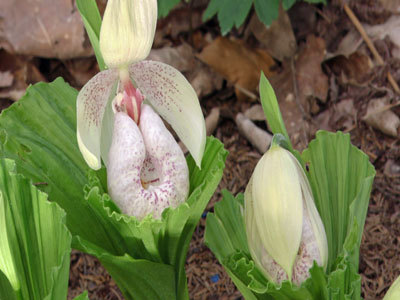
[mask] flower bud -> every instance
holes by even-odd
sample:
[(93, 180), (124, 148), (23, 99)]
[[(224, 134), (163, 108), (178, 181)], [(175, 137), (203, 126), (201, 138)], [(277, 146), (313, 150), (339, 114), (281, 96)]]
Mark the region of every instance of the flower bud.
[(383, 300), (396, 300), (400, 299), (400, 276), (399, 276), (392, 285), (384, 297)]
[(135, 62), (141, 61), (147, 57), (150, 51), (153, 41), (156, 27), (157, 17), (157, 0), (109, 0), (105, 11), (100, 33), (100, 49), (106, 65), (110, 68), (123, 68)]
[(278, 284), (285, 280), (288, 280), (299, 285), (310, 276), (309, 271), (314, 261), (325, 269), (327, 265), (328, 255), (328, 249), (326, 236), (323, 224), (316, 208), (309, 183), (303, 169), (295, 157), (288, 151), (276, 145), (272, 145), (270, 150), (266, 152), (257, 165), (245, 192), (245, 207), (244, 212), (247, 237), (251, 255), (256, 264), (264, 273), (268, 279)]

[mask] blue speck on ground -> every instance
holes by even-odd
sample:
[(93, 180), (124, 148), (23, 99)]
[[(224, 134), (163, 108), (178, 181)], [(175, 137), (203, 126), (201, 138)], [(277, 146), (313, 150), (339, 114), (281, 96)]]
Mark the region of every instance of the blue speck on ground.
[(218, 282), (220, 278), (219, 275), (220, 274), (216, 274), (212, 276), (211, 277), (211, 281), (214, 283)]

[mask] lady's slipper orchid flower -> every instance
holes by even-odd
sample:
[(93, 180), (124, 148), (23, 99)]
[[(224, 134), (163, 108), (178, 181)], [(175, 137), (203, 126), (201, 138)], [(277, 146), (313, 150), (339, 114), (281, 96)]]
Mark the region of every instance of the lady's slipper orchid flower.
[(205, 123), (196, 93), (181, 73), (169, 65), (153, 61), (142, 61), (149, 54), (154, 37), (157, 18), (157, 0), (108, 0), (100, 33), (100, 49), (105, 62), (109, 69), (101, 72), (91, 79), (80, 91), (77, 101), (77, 137), (80, 150), (89, 166), (96, 170), (100, 168), (102, 158), (107, 168), (109, 193), (124, 213), (141, 218), (150, 213), (158, 219), (163, 209), (169, 206), (175, 207), (186, 200), (189, 187), (188, 170), (183, 153), (170, 133), (165, 127), (159, 115), (170, 124), (192, 155), (196, 163), (200, 167), (205, 145)]
[(245, 192), (245, 207), (244, 211), (247, 237), (251, 255), (257, 266), (264, 272), (268, 279), (276, 283), (280, 283), (285, 280), (289, 280), (299, 285), (309, 277), (309, 270), (315, 261), (326, 269), (328, 256), (328, 249), (326, 235), (323, 224), (316, 208), (307, 178), (301, 166), (295, 157), (288, 151), (277, 145), (272, 145), (270, 150), (266, 152), (257, 165)]

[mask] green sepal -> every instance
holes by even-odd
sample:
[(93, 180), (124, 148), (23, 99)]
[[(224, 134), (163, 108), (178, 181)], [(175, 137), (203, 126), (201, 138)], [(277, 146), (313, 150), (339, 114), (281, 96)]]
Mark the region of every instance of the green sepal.
[(95, 54), (100, 70), (106, 69), (106, 66), (100, 50), (99, 39), (102, 20), (98, 9), (96, 1), (92, 0), (76, 0), (76, 5), (82, 18), (84, 25), (88, 35), (89, 39), (94, 50)]

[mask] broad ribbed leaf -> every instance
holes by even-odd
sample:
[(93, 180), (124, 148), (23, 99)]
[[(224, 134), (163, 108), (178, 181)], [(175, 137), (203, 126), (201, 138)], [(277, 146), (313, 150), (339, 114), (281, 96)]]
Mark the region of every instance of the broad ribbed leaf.
[[(304, 151), (302, 158), (307, 164), (310, 170), (307, 172), (313, 192), (316, 204), (324, 224), (328, 238), (329, 254), (330, 263), (326, 275), (321, 267), (315, 266), (310, 270), (312, 276), (298, 288), (290, 286), (288, 282), (283, 283), (281, 289), (272, 283), (265, 284), (265, 293), (260, 288), (261, 280), (257, 280), (253, 274), (255, 268), (248, 252), (243, 251), (248, 244), (238, 245), (237, 241), (242, 239), (244, 227), (240, 230), (242, 217), (241, 212), (243, 208), (241, 202), (231, 196), (225, 194), (221, 204), (215, 206), (215, 214), (208, 214), (205, 238), (206, 243), (225, 267), (235, 283), (244, 295), (250, 293), (258, 299), (267, 299), (266, 295), (273, 296), (273, 299), (340, 299), (359, 300), (361, 291), (361, 279), (357, 273), (359, 249), (372, 183), (375, 173), (373, 166), (369, 162), (368, 157), (358, 149), (351, 145), (349, 136), (342, 133), (319, 132), (316, 139), (311, 142), (308, 149)], [(220, 209), (225, 212), (229, 210), (231, 213), (221, 213)], [(308, 292), (313, 297), (307, 296)]]
[[(317, 138), (310, 143), (308, 149), (304, 151), (302, 157), (307, 164), (309, 169), (307, 173), (313, 192), (316, 205), (325, 226), (328, 241), (329, 253), (328, 270), (330, 270), (336, 258), (342, 251), (343, 244), (351, 229), (355, 220), (358, 225), (358, 236), (357, 243), (359, 248), (364, 226), (373, 179), (375, 175), (375, 171), (373, 166), (369, 161), (368, 156), (350, 143), (350, 135), (341, 133), (332, 133), (321, 131), (317, 133)], [(359, 257), (357, 250), (354, 255), (353, 264), (357, 269)]]
[(38, 83), (28, 88), (26, 93), (19, 101), (2, 112), (0, 116), (0, 134), (3, 147), (3, 155), (15, 161), (19, 172), (36, 183), (37, 187), (48, 194), (50, 200), (58, 203), (67, 212), (67, 225), (71, 233), (99, 245), (111, 252), (118, 251), (118, 245), (113, 244), (113, 237), (106, 227), (100, 226), (103, 222), (85, 199), (83, 189), (88, 181), (87, 176), (88, 168), (78, 148), (76, 133), (76, 98), (78, 93), (60, 78), (51, 83)]
[[(136, 261), (145, 260), (156, 265), (166, 265), (173, 268), (173, 275), (166, 276), (174, 279), (176, 299), (187, 299), (186, 277), (184, 268), (186, 255), (193, 232), (208, 202), (215, 190), (222, 176), (227, 152), (216, 138), (208, 138), (200, 171), (191, 155), (187, 158), (190, 176), (190, 195), (187, 201), (175, 209), (166, 209), (160, 221), (148, 217), (140, 222), (135, 218), (121, 215), (119, 210), (106, 193), (106, 177), (104, 169), (94, 172), (87, 167), (79, 151), (76, 139), (76, 91), (59, 78), (51, 84), (40, 83), (29, 88), (26, 95), (0, 115), (0, 132), (2, 133), (3, 155), (15, 159), (19, 172), (38, 183), (39, 188), (49, 193), (49, 199), (58, 203), (67, 213), (67, 224), (73, 236), (73, 246), (78, 249), (110, 259), (101, 259), (114, 277), (121, 278), (118, 269), (132, 282), (140, 274), (132, 270), (131, 278), (126, 274), (127, 270), (119, 267), (121, 260), (127, 255)], [(126, 292), (126, 299), (132, 299), (134, 285), (128, 289), (125, 279), (115, 279), (122, 286), (121, 290)], [(141, 298), (141, 290), (136, 290), (137, 295), (136, 299), (153, 299), (149, 293), (147, 298)], [(159, 285), (169, 285), (171, 281), (160, 279)]]
[[(13, 160), (0, 160), (0, 270), (0, 287), (0, 299), (67, 299), (71, 243), (71, 236), (65, 225), (65, 213), (58, 205), (47, 201), (47, 195), (32, 185), (29, 180), (16, 173), (16, 167)], [(10, 296), (10, 286), (13, 290), (14, 296)], [(5, 276), (11, 284), (7, 286)]]

